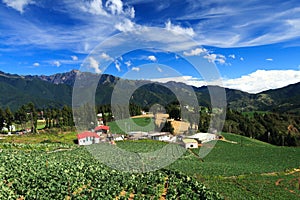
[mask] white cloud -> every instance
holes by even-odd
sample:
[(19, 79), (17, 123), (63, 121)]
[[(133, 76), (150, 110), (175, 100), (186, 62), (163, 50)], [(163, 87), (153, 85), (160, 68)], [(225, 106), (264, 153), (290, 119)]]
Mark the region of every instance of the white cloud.
[(105, 11), (103, 7), (102, 0), (93, 0), (89, 1), (86, 1), (85, 4), (81, 5), (80, 7), (83, 11), (96, 15), (101, 15), (106, 16), (108, 15), (106, 11)]
[(159, 72), (163, 72), (163, 70), (159, 67), (157, 67), (157, 69)]
[(219, 80), (209, 82), (190, 76), (172, 77), (153, 79), (150, 80), (165, 83), (171, 81), (182, 82), (186, 84), (191, 85), (198, 87), (209, 85), (218, 85), (227, 88), (241, 90), (250, 93), (258, 93), (266, 90), (280, 88), (284, 87), (288, 85), (300, 82), (300, 70), (258, 70), (250, 74), (241, 77), (233, 79), (225, 79), (221, 81)]
[(101, 58), (108, 61), (113, 60), (113, 58), (111, 58), (108, 54), (103, 52), (102, 54), (101, 52), (100, 58)]
[(148, 60), (155, 62), (157, 61), (157, 59), (154, 55), (150, 55), (149, 57), (148, 55)]
[(231, 54), (227, 57), (234, 59), (237, 57), (233, 54)]
[(208, 53), (208, 51), (204, 48), (197, 48), (192, 50), (189, 52), (185, 52), (187, 51), (183, 52), (183, 55), (188, 56), (197, 56), (204, 53)]
[(40, 64), (36, 62), (37, 63), (33, 63), (34, 68), (35, 67), (39, 67), (40, 65)]
[(115, 66), (119, 73), (121, 71), (121, 67), (120, 63), (116, 60), (115, 62)]
[(61, 66), (61, 62), (59, 61), (54, 61), (53, 64), (54, 65), (57, 67), (60, 67)]
[(110, 14), (117, 15), (123, 15), (131, 17), (129, 18), (134, 18), (135, 16), (135, 9), (133, 7), (125, 6), (121, 0), (107, 0), (105, 4), (105, 7), (112, 13)]
[[(67, 26), (63, 23), (58, 23), (54, 26), (49, 23), (43, 23), (45, 19), (35, 20), (30, 20), (30, 18), (22, 18), (5, 11), (0, 13), (1, 22), (7, 29), (5, 31), (9, 37), (2, 42), (9, 47), (16, 46), (29, 45), (33, 47), (41, 47), (51, 49), (67, 49), (75, 52), (86, 53), (90, 51), (95, 45), (109, 37), (115, 32), (115, 28), (124, 32), (133, 31), (138, 28), (150, 26), (161, 20), (165, 20), (165, 28), (176, 33), (183, 33), (192, 36), (203, 45), (222, 47), (237, 47), (261, 45), (289, 41), (300, 37), (300, 22), (299, 15), (300, 7), (299, 3), (287, 3), (282, 6), (277, 6), (273, 3), (268, 3), (258, 4), (257, 1), (245, 2), (238, 4), (226, 1), (214, 0), (216, 1), (188, 1), (180, 12), (175, 15), (167, 12), (162, 15), (166, 18), (162, 18), (160, 14), (156, 21), (148, 21), (142, 18), (139, 21), (144, 23), (137, 24), (130, 20), (135, 17), (135, 13), (140, 7), (134, 8), (128, 4), (134, 5), (136, 1), (132, 0), (122, 3), (121, 0), (111, 0), (107, 1), (97, 0), (82, 0), (74, 2), (73, 0), (64, 0), (57, 4), (55, 0), (51, 5), (54, 8), (48, 7), (50, 4), (35, 0), (37, 7), (40, 5), (45, 9), (51, 9), (60, 11), (70, 17), (74, 25)], [(28, 4), (33, 3), (34, 0), (3, 0), (6, 5), (14, 8), (23, 13)], [(151, 1), (154, 5), (153, 14), (154, 14), (160, 3)], [(178, 4), (168, 4), (170, 10)], [(190, 23), (189, 19), (194, 21), (187, 27), (181, 27)], [(182, 25), (174, 24), (182, 21)], [(163, 38), (168, 41), (173, 38)], [(179, 43), (178, 48), (183, 46)], [(212, 6), (213, 2), (218, 2)], [(157, 38), (162, 38), (158, 34)]]
[(122, 32), (129, 32), (134, 31), (138, 28), (132, 21), (128, 19), (124, 19), (124, 21), (122, 22), (117, 23), (115, 26), (116, 29)]
[(239, 58), (241, 59), (239, 60), (244, 61), (244, 58), (242, 57)]
[(24, 9), (27, 5), (32, 4), (33, 4), (33, 0), (3, 0), (3, 4), (4, 2), (7, 6), (12, 8), (20, 12), (21, 13), (25, 12), (24, 11)]
[(126, 61), (125, 63), (127, 67), (130, 67), (132, 65), (131, 61)]
[(226, 80), (223, 81), (224, 86), (230, 88), (242, 90), (251, 93), (256, 93), (267, 90), (272, 89), (280, 88), (288, 85), (296, 83), (300, 81), (300, 70), (258, 70), (248, 75), (245, 75), (239, 78)]
[(115, 15), (117, 14), (120, 15), (123, 11), (123, 2), (120, 0), (107, 0), (105, 5), (108, 10), (110, 10), (111, 13)]
[(203, 57), (206, 58), (209, 62), (214, 63), (225, 64), (226, 62), (226, 57), (224, 55), (211, 53), (211, 54), (204, 55)]
[(184, 28), (180, 26), (176, 25), (173, 25), (169, 19), (165, 24), (165, 28), (168, 30), (176, 33), (179, 34), (187, 35), (193, 37), (195, 34), (194, 30), (192, 29), (194, 28)]
[(73, 61), (78, 61), (78, 57), (74, 55), (72, 56), (71, 57)]
[(127, 14), (131, 17), (129, 18), (134, 18), (135, 16), (135, 9), (133, 7), (129, 8), (126, 12), (127, 13), (129, 13)]
[(273, 61), (273, 59), (271, 58), (267, 58), (266, 61)]
[(101, 70), (99, 68), (100, 64), (99, 63), (96, 59), (91, 56), (89, 57), (88, 58), (88, 68), (90, 68), (94, 70), (94, 72), (100, 74), (101, 72)]
[(140, 71), (140, 68), (138, 67), (132, 67), (133, 72), (134, 71), (138, 71), (136, 72)]

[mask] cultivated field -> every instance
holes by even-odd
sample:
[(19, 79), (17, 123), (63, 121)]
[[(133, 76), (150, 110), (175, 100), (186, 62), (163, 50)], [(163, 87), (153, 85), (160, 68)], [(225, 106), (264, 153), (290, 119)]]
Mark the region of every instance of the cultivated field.
[[(46, 199), (70, 199), (74, 198), (81, 199), (98, 199), (128, 199), (129, 195), (133, 199), (175, 199), (182, 195), (180, 199), (205, 199), (205, 195), (213, 195), (213, 199), (217, 198), (215, 191), (219, 193), (226, 199), (299, 199), (300, 195), (299, 185), (300, 169), (300, 149), (291, 147), (279, 147), (252, 139), (228, 133), (222, 133), (227, 141), (218, 141), (216, 145), (206, 157), (200, 158), (198, 154), (199, 150), (186, 151), (184, 155), (169, 166), (157, 171), (144, 174), (133, 174), (116, 171), (102, 164), (97, 160), (83, 147), (72, 144), (76, 133), (68, 133), (66, 134), (34, 134), (19, 136), (10, 136), (1, 141), (0, 146), (0, 188), (0, 199), (14, 199), (26, 197), (25, 199), (38, 199), (42, 196)], [(117, 147), (136, 153), (152, 152), (160, 149), (167, 143), (146, 140), (142, 141), (127, 141), (117, 142)]]

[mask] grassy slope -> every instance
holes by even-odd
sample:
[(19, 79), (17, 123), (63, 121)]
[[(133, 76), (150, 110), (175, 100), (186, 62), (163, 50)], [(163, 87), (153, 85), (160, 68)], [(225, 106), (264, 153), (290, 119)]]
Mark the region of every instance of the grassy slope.
[[(195, 156), (187, 152), (179, 159), (168, 167), (169, 169), (178, 170), (192, 176), (196, 177), (213, 190), (218, 192), (228, 199), (279, 199), (298, 199), (300, 195), (298, 179), (300, 173), (292, 170), (300, 167), (300, 148), (282, 147), (274, 146), (257, 140), (239, 136), (234, 134), (224, 133), (225, 139), (236, 142), (236, 144), (223, 141), (218, 141), (216, 145), (212, 150), (208, 156), (204, 157), (204, 162)], [(159, 143), (144, 141), (136, 142), (118, 142), (118, 146), (129, 151), (142, 152), (153, 151), (162, 147), (163, 143)], [(278, 180), (282, 181), (277, 185)], [(195, 154), (198, 150), (193, 150)]]
[[(294, 179), (299, 177), (300, 173), (286, 174), (295, 168), (300, 168), (300, 148), (282, 147), (275, 146), (252, 139), (231, 134), (224, 133), (225, 139), (237, 142), (237, 144), (227, 143), (229, 142), (219, 141), (209, 154), (205, 157), (203, 162), (193, 158), (187, 157), (180, 159), (170, 166), (171, 169), (178, 169), (188, 174), (193, 175), (202, 180), (205, 184), (229, 199), (279, 199), (298, 199), (300, 195), (297, 183)], [(275, 184), (278, 179), (283, 179), (281, 184), (276, 186)]]
[(77, 133), (75, 132), (69, 132), (65, 133), (47, 133), (31, 134), (17, 135), (7, 136), (0, 140), (1, 143), (18, 143), (29, 144), (48, 143), (58, 143), (71, 144), (75, 144), (74, 141), (75, 140), (77, 139)]
[(108, 123), (108, 126), (110, 126), (110, 132), (113, 133), (125, 133), (126, 130), (127, 132), (134, 131), (153, 131), (154, 129), (154, 124), (152, 120), (152, 118), (132, 118), (128, 119), (120, 120), (117, 122), (120, 124), (120, 128), (115, 121), (111, 122)]

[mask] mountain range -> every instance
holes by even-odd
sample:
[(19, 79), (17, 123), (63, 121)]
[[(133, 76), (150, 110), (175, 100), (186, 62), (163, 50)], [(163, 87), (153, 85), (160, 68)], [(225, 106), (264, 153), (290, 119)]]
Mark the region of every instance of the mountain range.
[[(64, 105), (72, 106), (72, 96), (73, 86), (77, 76), (77, 79), (89, 80), (91, 78), (99, 78), (98, 75), (86, 72), (81, 72), (74, 70), (64, 73), (60, 73), (48, 76), (42, 75), (31, 75), (23, 76), (15, 74), (11, 74), (0, 72), (0, 92), (1, 96), (0, 103), (1, 108), (10, 107), (13, 111), (22, 105), (32, 101), (38, 108), (49, 107), (60, 107)], [(227, 105), (229, 108), (246, 111), (273, 111), (295, 113), (300, 114), (300, 82), (282, 88), (270, 90), (255, 94), (252, 94), (238, 90), (225, 88), (226, 93)], [(186, 92), (185, 88), (187, 87), (184, 83), (172, 82), (158, 84), (154, 82), (141, 80), (125, 80), (111, 75), (103, 74), (99, 80), (96, 92), (96, 104), (109, 104), (114, 87), (119, 81), (124, 81), (129, 84), (138, 88), (132, 95), (131, 101), (143, 107), (153, 105), (154, 103), (165, 104), (176, 101), (176, 97), (172, 91)], [(197, 87), (192, 87), (198, 99), (199, 106), (210, 106), (210, 98), (209, 91), (207, 86)], [(208, 86), (217, 88), (219, 86)]]

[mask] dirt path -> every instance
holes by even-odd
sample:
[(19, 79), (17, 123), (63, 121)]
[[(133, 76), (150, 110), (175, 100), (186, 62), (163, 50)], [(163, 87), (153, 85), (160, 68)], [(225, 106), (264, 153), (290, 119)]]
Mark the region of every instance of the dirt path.
[(200, 156), (192, 151), (193, 150), (188, 149), (188, 150), (190, 153), (192, 155), (198, 159), (199, 161), (204, 162), (204, 160), (200, 157), (198, 157)]
[(70, 151), (74, 149), (57, 149), (55, 150), (46, 152), (48, 153), (52, 153), (64, 151)]

